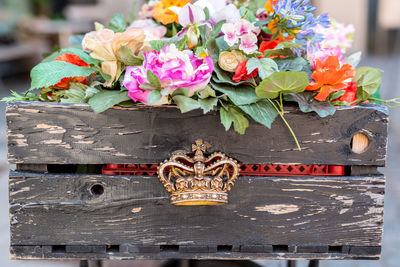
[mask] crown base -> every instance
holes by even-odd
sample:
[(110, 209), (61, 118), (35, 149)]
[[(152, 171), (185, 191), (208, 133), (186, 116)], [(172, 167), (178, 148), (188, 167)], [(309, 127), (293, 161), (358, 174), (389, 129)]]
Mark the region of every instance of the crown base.
[(188, 205), (186, 206), (205, 205), (222, 205), (228, 203), (228, 194), (223, 192), (207, 191), (192, 191), (188, 192), (175, 193), (171, 194), (171, 203), (174, 205), (181, 206)]

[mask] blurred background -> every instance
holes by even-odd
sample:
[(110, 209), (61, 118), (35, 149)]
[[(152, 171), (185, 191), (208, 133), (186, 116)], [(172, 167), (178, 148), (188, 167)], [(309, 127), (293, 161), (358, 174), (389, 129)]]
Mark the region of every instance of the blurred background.
[[(0, 0), (0, 97), (8, 96), (10, 90), (24, 92), (30, 87), (29, 70), (42, 60), (42, 54), (51, 52), (54, 47), (65, 47), (69, 45), (70, 35), (83, 34), (93, 29), (93, 22), (97, 21), (106, 24), (114, 13), (123, 13), (126, 18), (132, 18), (144, 0)], [(313, 0), (313, 4), (318, 7), (318, 13), (329, 12), (330, 16), (341, 22), (354, 25), (356, 29), (353, 50), (348, 52), (364, 51), (362, 64), (383, 69), (382, 97), (387, 99), (400, 96), (400, 0)], [(400, 267), (400, 180), (396, 176), (400, 171), (400, 140), (400, 109), (392, 109), (390, 116), (390, 128), (388, 156), (388, 166), (383, 170), (387, 177), (387, 192), (385, 202), (384, 234), (382, 259), (378, 261), (321, 261), (320, 266), (324, 267), (339, 266), (369, 267), (375, 266)], [(10, 261), (8, 253), (9, 240), (8, 197), (8, 174), (5, 115), (5, 104), (0, 102), (0, 267), (13, 266), (80, 266), (79, 261), (54, 262), (50, 261)], [(160, 262), (142, 261), (138, 262), (130, 261), (121, 262), (115, 261), (102, 262), (104, 267), (118, 267), (137, 266), (152, 267), (160, 266)], [(260, 266), (287, 266), (285, 261), (259, 261)], [(298, 262), (297, 266), (307, 266), (308, 262)]]

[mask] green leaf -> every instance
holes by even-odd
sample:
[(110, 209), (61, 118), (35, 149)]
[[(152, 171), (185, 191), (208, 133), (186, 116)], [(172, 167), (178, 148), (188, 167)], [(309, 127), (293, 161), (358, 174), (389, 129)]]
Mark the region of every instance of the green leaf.
[(291, 94), (285, 95), (285, 99), (286, 101), (297, 102), (301, 111), (305, 113), (314, 112), (315, 112), (322, 118), (332, 115), (336, 112), (336, 108), (330, 103), (326, 101), (321, 102), (314, 99), (315, 94), (311, 92), (301, 92), (303, 93)]
[(340, 90), (342, 91), (333, 92), (327, 97), (327, 101), (331, 101), (339, 98), (345, 94), (347, 92), (344, 90)]
[(205, 16), (205, 21), (208, 21), (210, 18), (210, 13), (208, 7), (206, 7), (203, 9)]
[(82, 50), (83, 49), (73, 47), (69, 47), (69, 48), (62, 49), (59, 51), (53, 53), (44, 59), (43, 59), (42, 63), (50, 62), (55, 60), (58, 57), (63, 54), (74, 54), (78, 56), (84, 61), (88, 64), (92, 64), (94, 65), (99, 64), (100, 61), (91, 57), (89, 54)]
[(256, 58), (253, 58), (249, 59), (246, 65), (247, 70), (249, 75), (251, 73), (256, 69), (258, 69), (259, 75), (261, 79), (265, 79), (273, 73), (278, 71), (278, 66), (275, 62), (275, 61), (269, 58), (262, 58), (260, 59)]
[(80, 67), (66, 62), (60, 61), (53, 61), (49, 62), (41, 63), (34, 67), (31, 72), (31, 89), (39, 89), (39, 88), (52, 86), (58, 83), (64, 78), (69, 77), (84, 76), (88, 76), (96, 72), (96, 68), (84, 67)]
[(274, 60), (278, 66), (278, 67), (281, 72), (288, 71), (302, 72), (306, 73), (308, 78), (311, 79), (312, 72), (310, 63), (305, 59), (301, 57), (298, 57), (294, 58), (284, 58), (286, 59), (279, 58), (275, 58)]
[(182, 113), (184, 113), (200, 108), (200, 103), (195, 100), (189, 97), (187, 97), (182, 95), (178, 95), (173, 97), (173, 101), (177, 104), (180, 109)]
[(246, 81), (236, 82), (232, 81), (232, 75), (228, 72), (225, 71), (220, 68), (218, 64), (217, 63), (214, 67), (214, 72), (213, 81), (217, 83), (224, 83), (236, 86), (246, 83), (248, 82)]
[(168, 43), (166, 40), (152, 40), (151, 42), (150, 40), (150, 45), (152, 50), (154, 50), (159, 51), (165, 47)]
[(268, 98), (273, 99), (278, 97), (280, 93), (285, 94), (292, 93), (296, 93), (303, 92), (309, 84), (309, 81), (305, 73), (297, 72), (277, 72), (272, 74), (267, 78), (261, 82), (259, 86), (256, 89), (256, 94), (261, 98)]
[(224, 25), (226, 21), (225, 20), (221, 20), (223, 21), (220, 21), (214, 25), (211, 35), (209, 39), (216, 39), (221, 33), (221, 29), (223, 25)]
[(204, 99), (211, 97), (216, 97), (215, 91), (211, 88), (211, 87), (207, 86), (202, 90), (197, 92), (197, 94), (199, 98)]
[(267, 1), (263, 0), (252, 0), (251, 2), (250, 0), (249, 7), (248, 5), (250, 11), (253, 11), (251, 12), (256, 13), (259, 9), (264, 8), (265, 2)]
[(155, 87), (148, 83), (144, 83), (140, 85), (139, 84), (139, 88), (143, 90), (155, 90), (159, 89)]
[(357, 82), (357, 97), (360, 102), (364, 102), (365, 101), (378, 90), (380, 86), (382, 81), (381, 70), (373, 68), (367, 67), (363, 67), (356, 70), (356, 74), (353, 80), (353, 81)]
[(264, 56), (266, 57), (270, 57), (276, 55), (289, 56), (293, 56), (294, 54), (292, 50), (290, 49), (295, 48), (300, 48), (301, 46), (302, 45), (291, 42), (284, 42), (279, 44), (273, 49), (267, 50), (264, 52)]
[(243, 112), (237, 107), (230, 105), (228, 108), (228, 110), (223, 107), (221, 107), (220, 112), (220, 116), (221, 122), (224, 126), (226, 131), (228, 131), (231, 127), (232, 123), (233, 123), (235, 131), (243, 135), (248, 127), (249, 126), (249, 122), (246, 118)]
[(126, 29), (126, 25), (124, 17), (122, 14), (115, 14), (111, 19), (108, 28), (114, 31), (115, 32), (124, 32)]
[(203, 113), (206, 114), (212, 110), (217, 106), (218, 102), (218, 98), (212, 97), (205, 99), (198, 99), (198, 103), (199, 103), (201, 109), (203, 109)]
[(253, 88), (252, 87), (243, 85), (239, 86), (234, 86), (226, 84), (220, 84), (213, 82), (211, 84), (213, 89), (227, 95), (232, 102), (237, 106), (250, 104), (255, 103), (261, 99), (256, 95), (256, 94)]
[(257, 102), (252, 104), (239, 106), (243, 111), (257, 122), (269, 128), (271, 128), (272, 123), (273, 123), (278, 115), (278, 113), (271, 103), (267, 100), (261, 100)]
[(127, 66), (140, 66), (143, 64), (144, 58), (143, 54), (142, 53), (138, 56), (135, 55), (131, 49), (125, 46), (121, 46), (120, 50), (118, 52), (118, 56), (119, 60)]
[(361, 60), (362, 54), (362, 52), (360, 51), (358, 52), (357, 52), (351, 55), (345, 59), (345, 63), (352, 65), (353, 67), (357, 67), (359, 64)]
[(272, 18), (272, 16), (269, 17), (265, 20), (257, 21), (254, 25), (257, 27), (261, 27), (271, 22)]
[(161, 100), (162, 96), (160, 91), (158, 90), (154, 90), (152, 91), (151, 91), (148, 97), (148, 104), (153, 105), (151, 104), (155, 104)]
[(190, 92), (188, 88), (179, 88), (175, 90), (174, 90), (172, 94), (172, 97), (179, 95), (183, 95), (184, 96), (189, 97), (189, 94)]
[(256, 22), (257, 19), (254, 13), (254, 12), (251, 11), (247, 8), (243, 6), (242, 5), (239, 9), (240, 14), (243, 19), (243, 17), (245, 18), (251, 22)]
[(228, 51), (229, 47), (229, 46), (226, 41), (225, 41), (223, 36), (219, 37), (216, 40), (217, 47), (218, 47), (220, 51)]
[(95, 113), (99, 113), (103, 112), (108, 109), (113, 107), (113, 106), (125, 101), (130, 100), (130, 98), (127, 91), (107, 90), (103, 90), (96, 94), (92, 97), (89, 99), (88, 103), (91, 107)]
[(11, 96), (5, 97), (0, 100), (2, 102), (20, 101), (27, 101), (25, 100), (32, 101), (38, 101), (40, 100), (38, 95), (30, 92), (27, 92), (23, 95), (11, 90)]
[(151, 85), (158, 89), (161, 89), (161, 83), (159, 77), (149, 70), (147, 72), (147, 79)]

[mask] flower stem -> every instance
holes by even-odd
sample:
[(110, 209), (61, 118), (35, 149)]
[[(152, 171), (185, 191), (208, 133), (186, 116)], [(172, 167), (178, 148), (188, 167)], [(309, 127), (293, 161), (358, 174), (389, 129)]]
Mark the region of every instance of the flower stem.
[(293, 130), (287, 121), (284, 117), (284, 112), (279, 110), (279, 109), (274, 102), (270, 99), (267, 100), (272, 104), (272, 105), (278, 113), (279, 114), (281, 118), (284, 122), (291, 133), (294, 139), (299, 150), (300, 151), (302, 150), (297, 138)]
[[(389, 107), (391, 108), (395, 108), (400, 107), (400, 98), (396, 98), (388, 100), (384, 100), (372, 97), (369, 97), (368, 100), (376, 101), (384, 103)], [(391, 104), (398, 104), (396, 105), (389, 105)]]

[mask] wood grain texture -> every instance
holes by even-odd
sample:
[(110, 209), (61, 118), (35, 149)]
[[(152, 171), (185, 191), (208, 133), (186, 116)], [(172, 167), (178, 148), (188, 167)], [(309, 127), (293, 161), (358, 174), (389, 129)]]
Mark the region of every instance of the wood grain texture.
[[(218, 206), (177, 207), (170, 204), (168, 194), (156, 177), (136, 176), (72, 175), (59, 175), (12, 172), (10, 176), (10, 193), (11, 245), (116, 245), (129, 244), (133, 246), (148, 246), (150, 253), (162, 246), (209, 246), (234, 248), (244, 246), (257, 251), (257, 246), (281, 245), (287, 250), (293, 246), (303, 245), (302, 252), (309, 252), (317, 245), (317, 251), (326, 250), (326, 246), (354, 246), (377, 247), (381, 246), (385, 179), (382, 175), (355, 177), (240, 177), (230, 194), (228, 205)], [(90, 192), (93, 185), (102, 185), (105, 192), (101, 195), (96, 195)]]
[[(232, 130), (226, 132), (221, 124), (217, 112), (204, 115), (199, 110), (183, 114), (175, 107), (149, 107), (137, 106), (130, 108), (114, 108), (100, 114), (94, 114), (88, 106), (83, 104), (54, 104), (34, 102), (17, 102), (8, 104), (7, 110), (9, 163), (52, 164), (158, 163), (170, 157), (174, 151), (189, 149), (194, 140), (200, 138), (212, 144), (212, 151), (220, 151), (246, 164), (320, 164), (343, 165), (368, 165), (385, 166), (388, 116), (386, 108), (376, 105), (338, 108), (337, 113), (333, 116), (322, 119), (313, 113), (304, 114), (294, 107), (287, 107), (286, 117), (297, 136), (303, 150), (298, 152), (295, 142), (283, 122), (278, 119), (273, 125), (271, 130), (252, 121), (245, 135), (241, 136)], [(350, 147), (352, 136), (360, 131), (370, 138), (370, 145), (364, 153), (359, 154), (352, 152)]]

